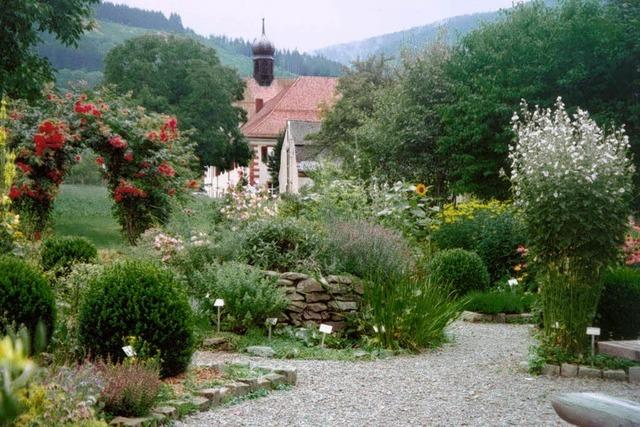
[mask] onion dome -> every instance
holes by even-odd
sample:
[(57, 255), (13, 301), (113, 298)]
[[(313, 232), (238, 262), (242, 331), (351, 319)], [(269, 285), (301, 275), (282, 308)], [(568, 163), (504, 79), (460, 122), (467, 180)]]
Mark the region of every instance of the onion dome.
[(262, 24), (262, 34), (260, 38), (255, 40), (252, 46), (252, 51), (254, 56), (274, 56), (275, 52), (275, 48), (271, 41), (266, 37), (265, 28), (265, 22), (263, 17)]

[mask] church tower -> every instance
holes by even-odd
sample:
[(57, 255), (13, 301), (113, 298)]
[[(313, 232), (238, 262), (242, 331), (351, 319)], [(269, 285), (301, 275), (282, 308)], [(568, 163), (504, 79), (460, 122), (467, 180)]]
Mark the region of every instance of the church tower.
[(262, 22), (262, 34), (259, 40), (255, 40), (252, 46), (253, 60), (254, 65), (253, 76), (254, 78), (260, 86), (270, 86), (274, 78), (274, 62), (275, 46), (267, 39), (265, 31), (265, 21), (263, 17)]

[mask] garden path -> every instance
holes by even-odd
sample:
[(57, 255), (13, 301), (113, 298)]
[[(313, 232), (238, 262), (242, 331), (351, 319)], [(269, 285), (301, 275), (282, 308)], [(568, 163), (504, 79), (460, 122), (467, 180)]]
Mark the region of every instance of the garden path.
[(640, 386), (594, 379), (534, 377), (519, 369), (519, 363), (525, 359), (532, 340), (530, 325), (478, 324), (456, 322), (449, 328), (453, 341), (440, 349), (415, 356), (406, 356), (368, 362), (312, 361), (295, 360), (285, 361), (255, 358), (232, 354), (203, 352), (196, 355), (196, 363), (205, 364), (225, 361), (256, 362), (262, 365), (279, 366), (289, 365), (298, 368), (298, 385), (289, 391), (276, 391), (265, 397), (187, 417), (180, 426), (341, 426), (442, 426), (563, 425), (551, 407), (550, 398), (554, 393), (597, 391), (624, 398), (640, 401)]

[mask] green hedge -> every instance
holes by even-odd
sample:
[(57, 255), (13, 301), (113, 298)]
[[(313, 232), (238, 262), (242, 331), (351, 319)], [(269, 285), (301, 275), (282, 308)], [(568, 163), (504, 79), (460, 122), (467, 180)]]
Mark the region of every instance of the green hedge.
[(94, 244), (82, 237), (55, 237), (44, 241), (41, 251), (41, 258), (42, 268), (47, 271), (57, 268), (68, 268), (74, 263), (92, 263), (97, 257), (97, 250)]
[(517, 314), (530, 312), (535, 300), (535, 294), (506, 291), (492, 291), (486, 292), (477, 291), (467, 294), (467, 302), (465, 307), (467, 310), (487, 314), (496, 314), (500, 313)]
[(91, 356), (110, 357), (112, 361), (122, 360), (124, 356), (122, 349), (127, 337), (136, 337), (144, 343), (148, 354), (154, 356), (159, 353), (161, 360), (161, 372), (163, 376), (171, 376), (183, 372), (189, 364), (194, 349), (193, 320), (191, 308), (186, 297), (179, 288), (170, 272), (152, 263), (137, 261), (128, 261), (108, 268), (91, 282), (80, 308), (79, 319), (79, 340)]
[(603, 287), (596, 318), (602, 330), (601, 339), (640, 339), (640, 270), (626, 267), (617, 267), (606, 272), (603, 277)]
[(448, 249), (436, 253), (429, 264), (429, 273), (432, 280), (438, 284), (450, 286), (453, 291), (459, 295), (464, 295), (469, 292), (475, 290), (482, 290), (489, 286), (489, 274), (481, 258), (474, 252), (467, 251), (462, 249)]
[(27, 328), (31, 336), (35, 338), (37, 326), (41, 322), (47, 334), (46, 338), (50, 338), (54, 327), (56, 310), (54, 295), (45, 277), (35, 268), (20, 259), (9, 256), (2, 256), (0, 260), (0, 334), (5, 334), (10, 327), (19, 327), (23, 325)]

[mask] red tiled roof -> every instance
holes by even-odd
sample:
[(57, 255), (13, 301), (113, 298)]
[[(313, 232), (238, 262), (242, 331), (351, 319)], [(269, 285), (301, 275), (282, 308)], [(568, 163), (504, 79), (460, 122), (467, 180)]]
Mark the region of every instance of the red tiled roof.
[(321, 108), (332, 106), (336, 99), (336, 90), (337, 78), (319, 77), (306, 77), (299, 77), (289, 86), (267, 101), (259, 112), (253, 115), (241, 128), (245, 136), (257, 138), (274, 138), (285, 129), (288, 120), (299, 120), (315, 122), (321, 121)]
[(270, 86), (260, 86), (254, 78), (249, 78), (244, 80), (246, 83), (243, 100), (235, 104), (244, 109), (247, 113), (247, 119), (249, 122), (255, 113), (255, 99), (262, 99), (264, 103), (266, 103), (296, 82), (296, 78), (282, 79), (275, 79)]

